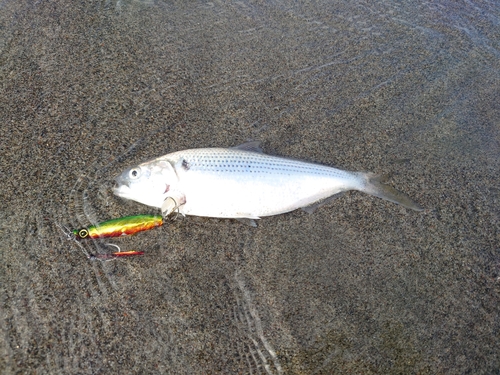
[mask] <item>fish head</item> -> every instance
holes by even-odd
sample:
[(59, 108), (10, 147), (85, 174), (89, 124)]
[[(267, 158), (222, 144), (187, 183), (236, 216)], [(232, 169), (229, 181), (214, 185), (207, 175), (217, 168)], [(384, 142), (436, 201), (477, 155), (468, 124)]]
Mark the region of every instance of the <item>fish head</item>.
[(122, 198), (129, 199), (149, 206), (161, 208), (163, 202), (168, 196), (171, 189), (176, 186), (178, 179), (176, 172), (170, 162), (163, 160), (145, 163), (127, 169), (120, 174), (116, 179), (116, 185), (113, 190), (114, 194)]

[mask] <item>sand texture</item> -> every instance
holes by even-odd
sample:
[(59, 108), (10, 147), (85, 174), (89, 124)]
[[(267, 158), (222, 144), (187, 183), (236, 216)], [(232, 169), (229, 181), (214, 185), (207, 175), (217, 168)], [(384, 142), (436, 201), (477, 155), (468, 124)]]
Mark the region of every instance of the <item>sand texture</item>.
[[(500, 129), (500, 6), (490, 1), (395, 2), (310, 1), (11, 1), (0, 1), (0, 202), (0, 374), (495, 374), (500, 369), (500, 250), (499, 213)], [(77, 244), (66, 237), (60, 226), (75, 228), (117, 217), (158, 211), (112, 195), (113, 178), (128, 166), (171, 152), (195, 147), (228, 147), (258, 139), (266, 152), (356, 171), (370, 171), (391, 176), (388, 181), (427, 209), (421, 213), (357, 192), (351, 192), (310, 214), (300, 211), (262, 219), (256, 229), (233, 220), (186, 217), (135, 236)], [(105, 243), (117, 244), (124, 250), (143, 250), (146, 255), (105, 262), (88, 260), (86, 255), (114, 250)]]

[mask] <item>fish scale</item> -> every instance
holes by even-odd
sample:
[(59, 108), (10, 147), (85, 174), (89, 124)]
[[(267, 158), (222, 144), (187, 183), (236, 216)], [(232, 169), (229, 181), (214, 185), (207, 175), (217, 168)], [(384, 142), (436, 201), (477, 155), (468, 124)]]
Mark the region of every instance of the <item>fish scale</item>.
[[(261, 155), (246, 151), (231, 150), (228, 152), (224, 149), (210, 149), (206, 150), (189, 150), (180, 155), (187, 161), (191, 169), (221, 172), (238, 172), (261, 173), (278, 173), (282, 174), (299, 173), (308, 173), (320, 175), (329, 175), (338, 176), (342, 174), (346, 176), (346, 172), (330, 167), (272, 156), (268, 155)], [(233, 155), (240, 152), (246, 152), (251, 155)], [(191, 151), (193, 155), (190, 155)]]
[(414, 210), (422, 209), (404, 194), (387, 185), (381, 183), (379, 177), (371, 173), (347, 171), (323, 165), (268, 155), (261, 153), (256, 143), (252, 142), (235, 148), (216, 148), (194, 149), (175, 152), (125, 170), (117, 179), (117, 187), (113, 190), (118, 196), (162, 209), (167, 216), (175, 207), (181, 214), (188, 215), (227, 218), (244, 218), (257, 219), (261, 217), (275, 215), (310, 206), (344, 191), (357, 190), (397, 203)]

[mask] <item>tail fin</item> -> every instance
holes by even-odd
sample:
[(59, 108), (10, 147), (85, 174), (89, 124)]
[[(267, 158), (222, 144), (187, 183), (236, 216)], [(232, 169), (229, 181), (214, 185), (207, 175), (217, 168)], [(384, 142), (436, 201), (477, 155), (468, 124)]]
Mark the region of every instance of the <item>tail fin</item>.
[(424, 209), (416, 203), (409, 197), (405, 194), (396, 190), (392, 187), (384, 184), (382, 176), (372, 173), (368, 173), (358, 172), (360, 177), (365, 181), (364, 187), (360, 190), (366, 193), (401, 205), (407, 208), (417, 211), (423, 211)]

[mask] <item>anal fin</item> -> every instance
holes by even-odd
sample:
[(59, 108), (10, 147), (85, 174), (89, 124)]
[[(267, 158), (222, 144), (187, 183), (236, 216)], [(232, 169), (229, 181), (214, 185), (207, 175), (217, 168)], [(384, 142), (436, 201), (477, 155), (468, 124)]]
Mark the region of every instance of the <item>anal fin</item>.
[(342, 196), (346, 192), (341, 192), (316, 202), (313, 203), (313, 204), (300, 208), (304, 211), (310, 214), (314, 213), (314, 211), (320, 207), (329, 203), (335, 199), (336, 199)]
[(254, 219), (246, 218), (236, 218), (237, 222), (238, 220), (239, 222), (252, 227), (257, 227), (257, 224), (255, 220)]

